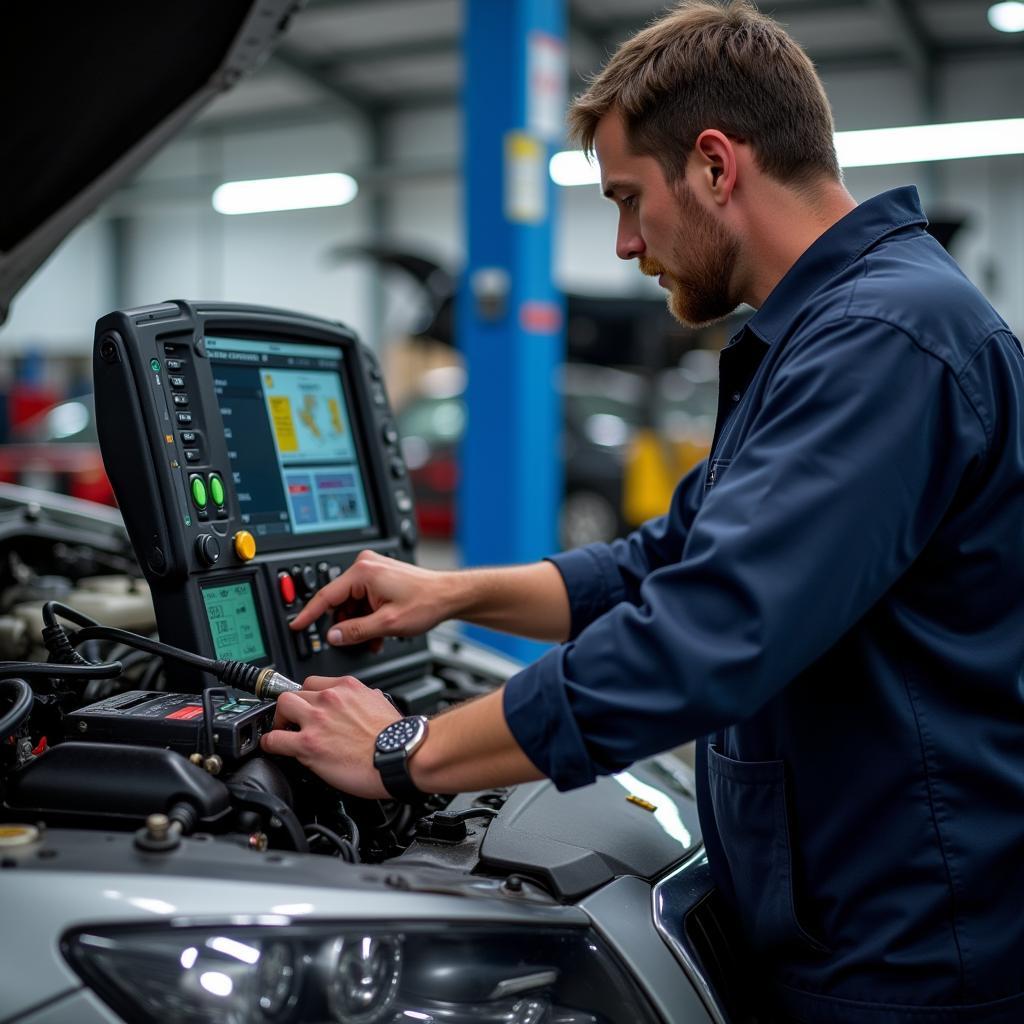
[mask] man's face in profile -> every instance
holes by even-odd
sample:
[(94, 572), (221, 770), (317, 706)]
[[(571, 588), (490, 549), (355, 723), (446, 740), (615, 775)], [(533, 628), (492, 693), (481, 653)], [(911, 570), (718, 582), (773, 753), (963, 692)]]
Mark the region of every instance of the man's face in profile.
[(636, 154), (630, 145), (621, 116), (615, 111), (601, 119), (594, 142), (601, 168), (603, 193), (618, 207), (619, 221), (615, 250), (621, 259), (637, 259), (641, 273), (659, 278), (659, 283), (669, 291), (668, 308), (680, 322), (694, 327), (727, 317), (741, 301), (731, 293), (740, 242), (701, 203), (683, 174), (670, 185), (659, 162), (653, 156)]

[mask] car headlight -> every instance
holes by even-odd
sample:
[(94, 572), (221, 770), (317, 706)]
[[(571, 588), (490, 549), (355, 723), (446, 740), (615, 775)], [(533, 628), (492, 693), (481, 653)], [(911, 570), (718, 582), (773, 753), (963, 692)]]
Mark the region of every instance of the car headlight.
[(63, 939), (64, 954), (88, 986), (126, 1020), (144, 1022), (224, 1024), (331, 1022), (338, 1024), (499, 1024), (652, 1024), (656, 1019), (639, 989), (594, 933), (584, 928), (467, 927), (441, 923), (398, 926), (345, 924), (202, 927), (104, 927), (73, 932)]

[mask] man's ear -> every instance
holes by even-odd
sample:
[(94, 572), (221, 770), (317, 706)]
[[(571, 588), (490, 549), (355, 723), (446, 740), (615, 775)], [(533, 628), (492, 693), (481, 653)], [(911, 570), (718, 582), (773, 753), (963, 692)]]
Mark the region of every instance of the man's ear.
[(710, 199), (721, 206), (729, 200), (736, 185), (738, 169), (738, 161), (733, 141), (718, 129), (705, 129), (698, 137), (695, 143), (692, 159), (696, 162), (698, 176), (696, 184), (698, 188), (703, 188)]

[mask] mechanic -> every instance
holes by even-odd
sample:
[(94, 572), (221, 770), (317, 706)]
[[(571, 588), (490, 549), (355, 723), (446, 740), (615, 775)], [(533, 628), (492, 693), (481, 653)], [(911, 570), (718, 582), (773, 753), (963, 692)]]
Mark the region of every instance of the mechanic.
[[(1024, 419), (1024, 353), (1007, 326), (930, 235), (914, 187), (895, 189), (858, 206), (841, 183), (828, 101), (809, 59), (783, 29), (748, 4), (685, 3), (623, 44), (569, 112), (574, 136), (599, 159), (604, 193), (618, 206), (617, 254), (660, 280), (680, 321), (707, 324), (746, 302), (757, 311), (721, 353), (719, 418), (711, 457), (680, 482), (668, 513), (611, 545), (595, 544), (524, 567), (436, 573), (367, 552), (309, 602), (294, 628), (354, 599), (365, 607), (332, 627), (330, 642), (352, 644), (424, 631), (453, 617), (559, 644), (496, 692), (437, 717), (402, 768), (423, 792), (459, 792), (547, 777), (566, 790), (697, 736), (701, 821), (716, 882), (733, 904), (785, 1018), (808, 1022), (979, 1022), (1024, 1020), (1024, 732)], [(388, 793), (374, 764), (375, 737), (397, 717), (383, 695), (352, 678), (313, 678), (279, 701), (280, 723), (299, 727), (263, 737), (266, 751), (292, 755), (343, 791), (377, 798)]]

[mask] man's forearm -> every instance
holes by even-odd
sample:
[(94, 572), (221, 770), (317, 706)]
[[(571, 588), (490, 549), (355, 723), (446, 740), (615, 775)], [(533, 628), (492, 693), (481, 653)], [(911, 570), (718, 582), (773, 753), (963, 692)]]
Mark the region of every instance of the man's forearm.
[(462, 619), (482, 626), (550, 642), (562, 642), (568, 638), (570, 629), (570, 606), (564, 582), (558, 569), (549, 561), (535, 564), (505, 568), (465, 570), (450, 574), (449, 617)]
[(544, 778), (518, 745), (504, 718), (503, 688), (438, 716), (430, 721), (427, 738), (409, 760), (410, 773), (416, 786), (424, 792), (455, 793), (515, 784)]

